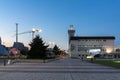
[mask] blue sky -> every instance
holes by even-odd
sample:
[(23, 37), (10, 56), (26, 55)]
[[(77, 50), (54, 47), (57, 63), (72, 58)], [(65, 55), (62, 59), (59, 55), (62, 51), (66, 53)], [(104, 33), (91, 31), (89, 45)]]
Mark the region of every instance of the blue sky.
[[(65, 49), (67, 49), (68, 38), (67, 31), (69, 27), (69, 25), (73, 24), (76, 31), (76, 35), (83, 36), (116, 36), (115, 45), (120, 45), (120, 0), (0, 0), (0, 35), (2, 38), (3, 42), (6, 46), (11, 45), (12, 45), (15, 40), (15, 36), (13, 36), (15, 33), (15, 23), (19, 23), (19, 32), (29, 31), (33, 29), (32, 28), (38, 29), (42, 29), (43, 31), (40, 33), (39, 33), (43, 40), (47, 42), (54, 42), (59, 46)], [(23, 35), (19, 35), (19, 41), (25, 43), (23, 44), (28, 44), (31, 40), (32, 37), (31, 34), (25, 34)]]

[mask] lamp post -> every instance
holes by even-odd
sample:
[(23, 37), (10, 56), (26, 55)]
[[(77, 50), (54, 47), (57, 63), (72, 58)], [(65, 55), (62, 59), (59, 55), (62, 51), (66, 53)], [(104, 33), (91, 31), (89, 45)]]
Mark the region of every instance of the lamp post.
[(32, 39), (33, 41), (35, 32), (42, 32), (41, 28), (40, 30), (38, 29), (34, 29), (33, 27), (32, 32)]

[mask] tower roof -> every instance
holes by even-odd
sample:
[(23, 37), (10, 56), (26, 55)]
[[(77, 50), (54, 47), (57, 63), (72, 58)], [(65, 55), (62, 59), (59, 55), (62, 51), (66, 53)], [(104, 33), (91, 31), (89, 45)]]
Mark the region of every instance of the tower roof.
[(71, 24), (69, 30), (74, 30), (73, 24), (72, 26)]

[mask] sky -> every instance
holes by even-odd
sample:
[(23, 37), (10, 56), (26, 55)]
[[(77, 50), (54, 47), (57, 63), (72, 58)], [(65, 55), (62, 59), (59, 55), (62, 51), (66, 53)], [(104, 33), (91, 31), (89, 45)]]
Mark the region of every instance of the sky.
[[(7, 46), (12, 46), (15, 41), (15, 33), (16, 27), (15, 23), (19, 23), (18, 28), (19, 33), (24, 32), (31, 31), (33, 28), (38, 29), (42, 29), (42, 32), (35, 34), (39, 34), (46, 43), (53, 42), (60, 47), (66, 50), (68, 45), (68, 30), (70, 25), (73, 25), (76, 31), (75, 35), (78, 36), (116, 36), (115, 45), (120, 45), (120, 0), (0, 0), (0, 35), (2, 39), (2, 44), (6, 45)], [(32, 39), (32, 37), (31, 33), (27, 33), (18, 36), (18, 40), (19, 42), (23, 42), (27, 47), (28, 45)]]

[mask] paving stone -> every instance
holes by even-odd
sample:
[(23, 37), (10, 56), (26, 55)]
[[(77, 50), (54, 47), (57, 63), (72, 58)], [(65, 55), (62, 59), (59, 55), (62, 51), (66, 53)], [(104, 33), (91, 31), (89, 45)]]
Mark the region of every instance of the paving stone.
[(92, 63), (85, 62), (78, 59), (74, 59), (68, 58), (66, 59), (62, 59), (53, 61), (46, 63), (32, 62), (32, 63), (28, 61), (28, 62), (15, 63), (15, 64), (5, 66), (5, 67), (1, 65), (0, 66), (0, 80), (120, 80), (120, 69), (116, 69), (111, 67), (104, 66)]

